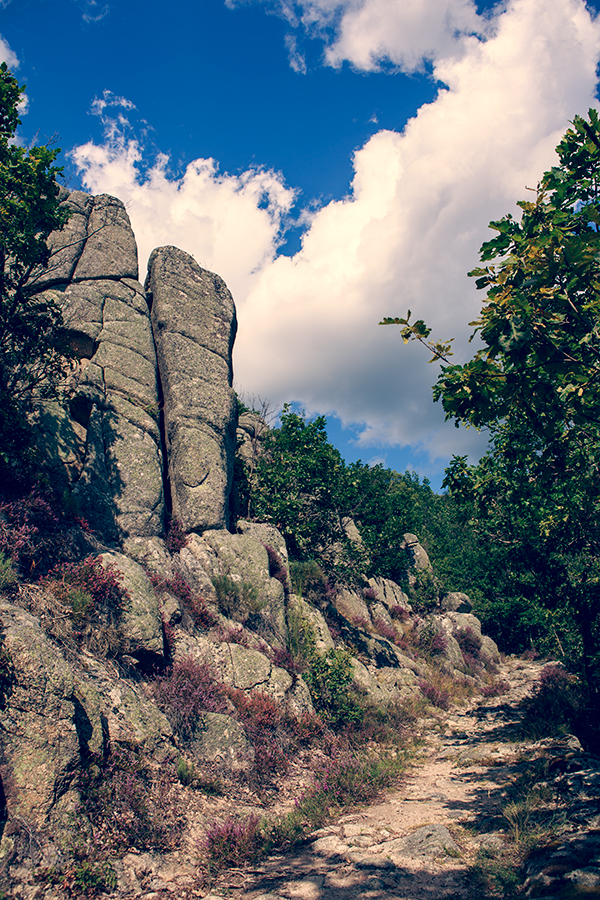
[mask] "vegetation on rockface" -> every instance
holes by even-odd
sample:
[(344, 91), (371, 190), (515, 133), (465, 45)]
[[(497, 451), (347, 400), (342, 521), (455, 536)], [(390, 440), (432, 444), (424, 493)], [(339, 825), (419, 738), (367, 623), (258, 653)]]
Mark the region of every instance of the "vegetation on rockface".
[(469, 466), (465, 458), (454, 458), (444, 481), (465, 522), (472, 530), (496, 580), (487, 595), (486, 614), (514, 649), (522, 648), (528, 639), (538, 647), (558, 654), (584, 678), (595, 703), (600, 691), (600, 169), (600, 122), (597, 111), (590, 109), (588, 119), (577, 116), (557, 148), (559, 164), (544, 174), (531, 200), (519, 202), (522, 212), (519, 222), (510, 215), (490, 224), (498, 235), (480, 248), (482, 265), (470, 273), (488, 293), (479, 318), (473, 324), (484, 346), (463, 366), (449, 364), (449, 344), (428, 341), (430, 331), (421, 320), (411, 324), (410, 317), (385, 320), (384, 324), (401, 324), (404, 340), (418, 339), (444, 362), (433, 395), (442, 401), (448, 419), (490, 429), (490, 449), (476, 466)]
[(0, 69), (0, 475), (5, 479), (21, 469), (26, 461), (31, 439), (28, 417), (35, 402), (45, 398), (56, 397), (73, 354), (67, 345), (62, 329), (62, 316), (59, 306), (47, 297), (35, 298), (36, 280), (48, 267), (52, 255), (47, 243), (50, 233), (61, 228), (68, 218), (68, 211), (59, 205), (57, 177), (63, 170), (53, 164), (60, 150), (46, 146), (22, 147), (13, 141), (19, 123), (18, 108), (24, 90), (3, 63)]
[[(372, 467), (361, 462), (346, 464), (337, 450), (328, 442), (324, 416), (309, 420), (285, 406), (282, 413), (280, 426), (264, 432), (258, 458), (249, 466), (238, 466), (237, 480), (242, 514), (250, 510), (253, 519), (273, 523), (285, 536), (291, 561), (308, 563), (316, 560), (334, 580), (353, 581), (363, 575), (378, 575), (406, 584), (407, 559), (401, 544), (405, 532), (416, 533), (434, 560), (440, 580), (446, 590), (469, 590), (476, 587), (485, 562), (478, 557), (470, 533), (457, 527), (458, 510), (448, 497), (435, 495), (426, 479), (422, 483), (414, 473), (401, 475), (380, 465)], [(355, 522), (363, 541), (363, 547), (353, 544), (343, 528), (348, 518)]]

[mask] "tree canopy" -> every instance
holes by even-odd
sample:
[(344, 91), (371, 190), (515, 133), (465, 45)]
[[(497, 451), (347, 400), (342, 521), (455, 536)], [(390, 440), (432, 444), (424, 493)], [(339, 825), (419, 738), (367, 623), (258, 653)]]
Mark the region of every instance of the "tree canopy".
[(35, 279), (47, 267), (50, 257), (47, 239), (51, 232), (61, 228), (68, 218), (68, 211), (59, 204), (57, 177), (63, 170), (54, 164), (59, 151), (43, 145), (25, 148), (16, 141), (16, 130), (20, 123), (18, 108), (25, 86), (21, 86), (3, 63), (0, 69), (0, 440), (0, 460), (5, 465), (11, 465), (13, 455), (27, 443), (26, 417), (34, 400), (54, 395), (64, 376), (65, 362), (72, 354), (66, 346), (61, 332), (62, 320), (60, 309), (47, 295), (36, 296)]
[(513, 615), (520, 605), (527, 618), (575, 666), (584, 672), (592, 689), (597, 691), (600, 674), (600, 171), (600, 122), (596, 110), (590, 110), (587, 119), (578, 115), (556, 149), (560, 164), (545, 172), (531, 199), (518, 202), (523, 214), (518, 221), (511, 214), (489, 224), (498, 234), (480, 247), (481, 265), (469, 273), (487, 293), (480, 316), (472, 324), (483, 345), (465, 365), (450, 364), (450, 343), (429, 341), (430, 330), (421, 319), (411, 324), (410, 316), (385, 319), (382, 324), (401, 324), (403, 340), (419, 339), (444, 364), (433, 390), (436, 401), (441, 399), (448, 420), (490, 429), (490, 450), (476, 466), (468, 466), (466, 458), (454, 458), (444, 480), (489, 551), (490, 558), (503, 559), (495, 600)]

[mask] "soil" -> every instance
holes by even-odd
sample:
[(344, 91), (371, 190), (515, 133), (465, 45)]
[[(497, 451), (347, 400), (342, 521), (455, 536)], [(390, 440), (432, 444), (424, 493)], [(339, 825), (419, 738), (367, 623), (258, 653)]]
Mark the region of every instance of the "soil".
[(505, 843), (507, 822), (499, 814), (507, 801), (505, 787), (516, 776), (524, 745), (517, 742), (521, 714), (519, 706), (539, 676), (543, 663), (508, 657), (503, 663), (498, 677), (506, 680), (511, 688), (500, 697), (475, 701), (425, 721), (425, 741), (398, 788), (371, 805), (341, 817), (337, 822), (313, 834), (301, 850), (285, 855), (275, 854), (254, 867), (222, 873), (208, 894), (199, 892), (195, 895), (210, 900), (225, 897), (248, 900), (369, 900), (424, 900), (428, 898), (462, 900), (482, 897), (482, 891), (469, 876), (470, 867), (482, 850), (491, 857)]

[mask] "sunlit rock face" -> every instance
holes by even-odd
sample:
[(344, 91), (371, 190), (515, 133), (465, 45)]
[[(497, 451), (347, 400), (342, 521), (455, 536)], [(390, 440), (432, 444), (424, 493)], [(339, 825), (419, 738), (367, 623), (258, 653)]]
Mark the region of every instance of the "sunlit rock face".
[(61, 305), (68, 338), (80, 361), (72, 375), (69, 409), (57, 403), (46, 405), (39, 412), (40, 450), (54, 478), (68, 488), (80, 505), (80, 511), (103, 539), (115, 543), (130, 537), (153, 537), (164, 533), (166, 511), (172, 501), (172, 512), (187, 532), (227, 527), (235, 445), (236, 409), (232, 387), (232, 350), (236, 329), (235, 305), (222, 279), (200, 268), (190, 255), (169, 246), (152, 253), (146, 292), (138, 279), (137, 248), (127, 213), (120, 200), (104, 195), (94, 197), (77, 191), (62, 196), (72, 215), (64, 229), (50, 236), (52, 256), (47, 270), (34, 283), (38, 297), (46, 296)]
[(146, 287), (151, 308), (151, 316), (164, 402), (165, 436), (173, 513), (187, 532), (227, 527), (236, 433), (236, 406), (234, 397), (231, 355), (237, 326), (233, 299), (222, 279), (200, 267), (191, 256), (174, 247), (163, 247), (154, 251), (150, 257)]

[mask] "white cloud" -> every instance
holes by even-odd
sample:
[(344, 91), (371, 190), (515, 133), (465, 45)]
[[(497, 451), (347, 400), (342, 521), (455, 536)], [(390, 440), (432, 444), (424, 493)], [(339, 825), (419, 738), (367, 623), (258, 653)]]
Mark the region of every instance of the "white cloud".
[(102, 20), (108, 13), (110, 8), (109, 4), (103, 4), (95, 0), (76, 0), (82, 9), (82, 17), (84, 21), (90, 24), (94, 24)]
[[(379, 131), (354, 156), (354, 179), (348, 196), (308, 215), (302, 250), (292, 258), (276, 255), (277, 240), (294, 196), (277, 174), (254, 169), (240, 175), (220, 174), (214, 160), (196, 160), (180, 178), (169, 174), (166, 157), (159, 158), (143, 180), (139, 172), (141, 146), (116, 127), (104, 145), (78, 147), (73, 154), (90, 190), (112, 192), (126, 200), (144, 258), (153, 246), (171, 242), (194, 254), (200, 263), (222, 274), (235, 294), (240, 322), (235, 354), (236, 380), (244, 390), (279, 402), (298, 399), (310, 412), (335, 413), (345, 422), (364, 422), (361, 445), (406, 444), (427, 449), (433, 458), (482, 447), (482, 436), (442, 426), (442, 410), (431, 403), (431, 386), (437, 374), (418, 345), (403, 346), (397, 330), (376, 325), (384, 315), (404, 314), (409, 307), (442, 338), (456, 335), (457, 361), (470, 355), (467, 323), (476, 316), (481, 300), (465, 273), (476, 264), (478, 247), (487, 237), (486, 222), (507, 213), (554, 160), (553, 149), (573, 115), (595, 104), (596, 65), (600, 56), (600, 28), (580, 0), (514, 0), (489, 21), (476, 18), (472, 5), (462, 0), (434, 3), (430, 0), (305, 0), (294, 8), (307, 27), (335, 29), (327, 38), (327, 61), (337, 65), (346, 57), (356, 68), (375, 68), (386, 59), (409, 70), (419, 68), (419, 59), (431, 57), (435, 77), (447, 86), (409, 122), (403, 132)], [(486, 41), (469, 33), (486, 32)]]
[(19, 61), (16, 55), (12, 50), (5, 39), (0, 34), (0, 63), (6, 63), (8, 67), (12, 70), (16, 69), (19, 65)]
[[(443, 411), (431, 403), (430, 387), (436, 376), (422, 347), (403, 347), (396, 329), (376, 326), (383, 315), (404, 314), (409, 307), (432, 326), (437, 337), (457, 336), (457, 359), (471, 355), (466, 349), (467, 323), (477, 315), (480, 299), (465, 273), (475, 265), (488, 221), (510, 211), (553, 160), (553, 149), (572, 116), (594, 104), (596, 64), (600, 53), (600, 30), (578, 0), (516, 0), (494, 22), (495, 34), (485, 42), (464, 36), (461, 54), (438, 62), (434, 74), (448, 86), (433, 103), (423, 106), (401, 134), (381, 130), (354, 155), (355, 173), (351, 195), (316, 212), (297, 257), (277, 259), (265, 269), (247, 300), (240, 298), (240, 336), (235, 359), (238, 380), (262, 395), (301, 399), (311, 411), (335, 412), (345, 421), (365, 421), (364, 445), (383, 441), (426, 445), (434, 456), (482, 443), (475, 433), (440, 427)], [(363, 44), (360, 57), (369, 67), (380, 44)]]
[[(148, 257), (154, 247), (168, 244), (175, 245), (192, 254), (202, 266), (218, 273), (226, 280), (235, 297), (246, 296), (263, 268), (272, 262), (278, 246), (282, 220), (293, 204), (294, 192), (285, 186), (281, 175), (258, 168), (235, 175), (221, 174), (214, 159), (197, 159), (188, 165), (183, 175), (177, 177), (170, 173), (168, 156), (159, 155), (151, 168), (143, 174), (140, 169), (142, 149), (138, 141), (128, 136), (127, 121), (120, 109), (132, 110), (131, 101), (105, 93), (102, 98), (94, 100), (93, 111), (102, 115), (105, 131), (105, 142), (100, 146), (90, 142), (71, 151), (71, 158), (79, 169), (86, 188), (95, 193), (104, 192), (117, 196), (126, 204), (138, 242), (141, 276), (143, 281)], [(118, 106), (116, 119), (106, 115), (109, 106)]]

